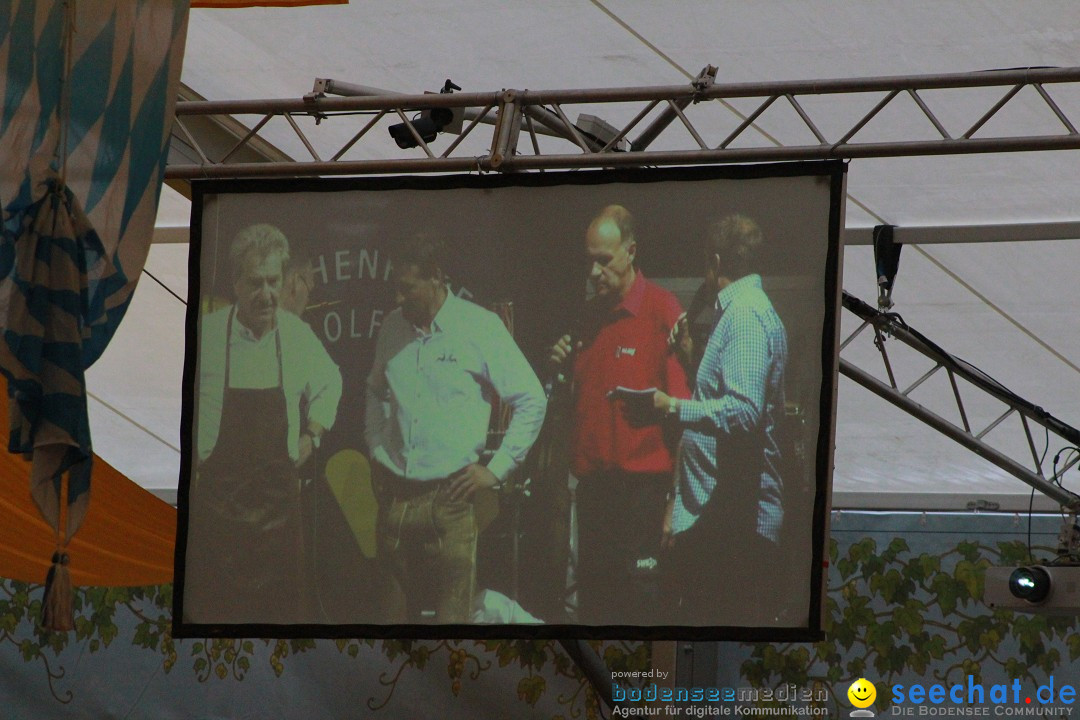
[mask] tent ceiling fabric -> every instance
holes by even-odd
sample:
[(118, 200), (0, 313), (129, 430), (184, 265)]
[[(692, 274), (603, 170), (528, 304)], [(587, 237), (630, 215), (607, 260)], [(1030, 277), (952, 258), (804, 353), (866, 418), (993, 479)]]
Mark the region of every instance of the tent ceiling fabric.
[[(131, 481), (96, 456), (92, 473), (92, 500), (81, 528), (68, 547), (72, 559), (70, 571), (73, 584), (80, 586), (139, 586), (172, 582), (176, 513), (174, 509)], [(5, 519), (0, 525), (0, 577), (35, 583), (44, 582), (56, 542), (55, 532), (44, 520), (32, 502), (29, 491), (30, 464), (19, 456), (0, 452), (0, 515)], [(8, 429), (7, 384), (0, 378), (0, 433), (6, 436)]]
[[(760, 3), (708, 0), (658, 3), (576, 0), (498, 5), (467, 0), (443, 6), (415, 2), (191, 12), (183, 82), (208, 99), (297, 98), (310, 91), (317, 76), (404, 92), (436, 90), (447, 76), (467, 90), (592, 88), (689, 82), (706, 63), (719, 66), (718, 83), (962, 72), (1015, 67), (1080, 65), (1080, 4), (1067, 0), (1022, 4), (1006, 2), (873, 3), (814, 1)], [(903, 253), (893, 299), (907, 321), (950, 351), (981, 367), (1007, 386), (1074, 426), (1080, 423), (1080, 298), (1073, 275), (1080, 264), (1080, 239), (1058, 241), (909, 247)], [(903, 226), (1074, 221), (1080, 219), (1080, 182), (1076, 151), (858, 160), (849, 165), (847, 227), (865, 227), (885, 222)], [(972, 499), (989, 498), (1018, 509), (1027, 507), (1028, 487), (847, 380), (840, 379), (835, 482), (836, 506), (961, 508)], [(105, 449), (105, 432), (94, 429), (99, 452), (147, 488), (176, 488), (183, 305), (155, 283), (143, 282), (121, 332), (146, 355), (132, 387), (131, 355), (109, 354), (91, 372), (91, 392), (123, 415), (91, 401), (92, 418), (127, 438)], [(946, 105), (932, 93), (925, 98), (952, 133), (961, 134), (994, 102), (971, 90), (970, 99)], [(186, 245), (155, 245), (146, 266), (182, 296), (186, 293)], [(876, 296), (871, 249), (847, 248), (844, 287), (869, 302)], [(899, 127), (919, 139), (935, 132), (926, 119), (898, 105), (863, 131), (871, 134)], [(806, 143), (807, 130), (791, 115), (765, 113), (759, 127), (782, 144)], [(986, 128), (1048, 128), (1031, 103), (1017, 102)], [(285, 122), (267, 124), (262, 136), (295, 158), (308, 153)], [(825, 108), (825, 124), (844, 122), (873, 105), (877, 98), (853, 99)], [(718, 134), (738, 120), (718, 116), (714, 126), (693, 106), (687, 111), (703, 133)], [(1069, 114), (1080, 110), (1080, 96), (1057, 86), (1047, 90)], [(340, 145), (356, 129), (326, 127)], [(368, 150), (372, 157), (401, 157), (389, 142), (386, 150)]]
[(349, 0), (192, 0), (191, 7), (196, 8), (207, 8), (230, 9), (258, 7), (297, 7), (315, 5), (346, 4)]

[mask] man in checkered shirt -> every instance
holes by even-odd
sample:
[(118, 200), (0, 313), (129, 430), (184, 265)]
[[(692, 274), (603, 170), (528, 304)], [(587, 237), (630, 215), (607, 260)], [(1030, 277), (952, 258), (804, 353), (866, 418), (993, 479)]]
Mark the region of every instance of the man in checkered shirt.
[(774, 622), (776, 613), (766, 608), (753, 575), (775, 564), (783, 517), (782, 484), (777, 428), (784, 409), (784, 376), (788, 353), (787, 333), (768, 296), (763, 292), (761, 277), (753, 272), (756, 256), (763, 240), (759, 226), (747, 216), (732, 215), (710, 225), (706, 239), (706, 282), (717, 294), (712, 328), (698, 369), (692, 399), (676, 399), (657, 391), (653, 405), (681, 427), (675, 490), (667, 510), (664, 533), (668, 540), (676, 617), (687, 623), (758, 625)]

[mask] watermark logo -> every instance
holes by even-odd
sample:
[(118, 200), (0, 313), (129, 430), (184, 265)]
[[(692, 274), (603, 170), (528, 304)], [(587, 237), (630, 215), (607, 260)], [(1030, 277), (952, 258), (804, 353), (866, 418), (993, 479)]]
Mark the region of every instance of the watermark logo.
[(907, 685), (897, 684), (892, 687), (892, 706), (889, 714), (903, 716), (929, 716), (964, 717), (977, 715), (1002, 717), (1027, 716), (1060, 718), (1072, 716), (1078, 693), (1077, 687), (1067, 683), (1055, 683), (1054, 675), (1049, 676), (1047, 683), (1038, 686), (1034, 693), (1024, 690), (1019, 679), (1014, 678), (1010, 684), (984, 685), (971, 675), (966, 675), (966, 682), (951, 685), (935, 684), (928, 686), (918, 683)]
[(848, 689), (847, 696), (849, 701), (854, 707), (858, 709), (851, 712), (849, 717), (874, 717), (874, 712), (868, 709), (874, 702), (877, 696), (875, 684), (863, 678), (859, 678), (851, 684)]

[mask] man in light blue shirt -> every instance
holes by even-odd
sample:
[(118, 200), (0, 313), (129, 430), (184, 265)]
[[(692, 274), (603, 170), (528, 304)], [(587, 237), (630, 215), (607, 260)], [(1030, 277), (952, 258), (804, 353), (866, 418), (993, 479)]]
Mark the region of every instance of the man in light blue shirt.
[[(418, 237), (406, 245), (395, 259), (393, 278), (399, 308), (388, 315), (379, 334), (373, 367), (366, 382), (365, 433), (379, 508), (376, 537), (386, 623), (418, 622), (420, 610), (434, 609), (436, 623), (468, 623), (475, 583), (476, 526), (471, 499), (477, 490), (499, 486), (525, 458), (543, 423), (547, 403), (538, 378), (497, 315), (449, 293), (440, 257), (441, 243)], [(496, 397), (513, 413), (501, 443), (486, 464), (480, 462), (486, 446), (492, 405)]]
[[(673, 399), (658, 391), (653, 405), (681, 427), (675, 490), (667, 512), (665, 532), (669, 540), (682, 620), (691, 624), (765, 624), (773, 618), (769, 610), (749, 621), (733, 613), (748, 613), (767, 604), (756, 598), (753, 574), (771, 566), (779, 544), (783, 512), (778, 427), (785, 405), (784, 378), (788, 355), (787, 333), (754, 269), (763, 234), (757, 224), (747, 216), (732, 215), (710, 226), (706, 242), (706, 282), (717, 291), (713, 325), (697, 373), (693, 397), (688, 400)], [(752, 592), (743, 600), (737, 599), (743, 589)]]

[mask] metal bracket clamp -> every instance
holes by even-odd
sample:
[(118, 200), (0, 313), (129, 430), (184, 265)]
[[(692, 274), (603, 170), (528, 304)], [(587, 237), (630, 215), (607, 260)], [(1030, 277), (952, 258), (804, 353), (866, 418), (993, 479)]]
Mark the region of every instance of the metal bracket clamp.
[(308, 108), (308, 114), (315, 119), (316, 125), (318, 125), (324, 120), (328, 118), (328, 115), (318, 110), (318, 101), (326, 96), (322, 90), (318, 89), (318, 81), (315, 88), (312, 92), (306, 93), (303, 97), (304, 104)]
[[(690, 82), (696, 93), (701, 93), (707, 90), (714, 85), (718, 69), (716, 66), (708, 65)], [(698, 102), (701, 98), (695, 98), (694, 102)]]
[(490, 169), (498, 170), (507, 158), (512, 156), (515, 152), (521, 124), (521, 111), (517, 103), (518, 91), (506, 88), (502, 93), (496, 121), (496, 126), (491, 149), (489, 164)]

